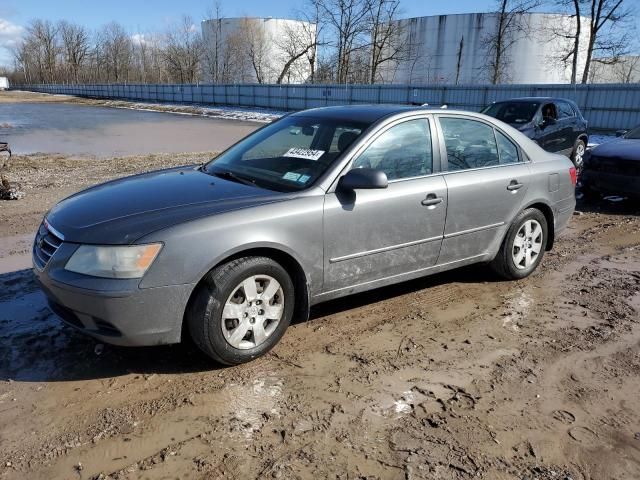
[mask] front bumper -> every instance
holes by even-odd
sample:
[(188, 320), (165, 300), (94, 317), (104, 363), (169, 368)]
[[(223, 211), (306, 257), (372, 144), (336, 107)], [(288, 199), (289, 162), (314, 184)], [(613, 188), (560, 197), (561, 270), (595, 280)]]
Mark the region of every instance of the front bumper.
[(178, 343), (181, 339), (183, 319), (187, 304), (194, 285), (179, 285), (151, 288), (139, 288), (139, 280), (99, 279), (66, 271), (63, 267), (78, 245), (63, 244), (44, 267), (34, 258), (34, 272), (38, 282), (47, 297), (51, 310), (69, 325), (106, 343), (125, 346), (145, 346)]
[(584, 186), (594, 191), (604, 194), (608, 194), (620, 196), (625, 196), (635, 198), (640, 198), (640, 176), (635, 176), (597, 171), (585, 170), (582, 175), (581, 181)]

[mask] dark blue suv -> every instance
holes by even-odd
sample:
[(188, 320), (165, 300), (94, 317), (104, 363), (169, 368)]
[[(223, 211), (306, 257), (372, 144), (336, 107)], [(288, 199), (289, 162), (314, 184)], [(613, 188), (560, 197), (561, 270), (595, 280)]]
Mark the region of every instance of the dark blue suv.
[(573, 101), (565, 99), (546, 97), (525, 97), (495, 102), (483, 109), (481, 113), (494, 117), (514, 127), (536, 142), (544, 149), (550, 152), (563, 154), (570, 158), (578, 170), (582, 169), (584, 155), (588, 141), (587, 124), (578, 107)]

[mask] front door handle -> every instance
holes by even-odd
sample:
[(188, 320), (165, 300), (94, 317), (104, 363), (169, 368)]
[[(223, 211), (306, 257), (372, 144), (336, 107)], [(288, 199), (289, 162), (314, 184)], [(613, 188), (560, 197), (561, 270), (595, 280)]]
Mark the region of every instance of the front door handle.
[(511, 191), (515, 193), (518, 190), (524, 186), (524, 184), (520, 183), (516, 180), (512, 180), (508, 186), (507, 185), (507, 190)]
[(429, 194), (425, 199), (421, 201), (421, 204), (430, 208), (431, 209), (435, 208), (437, 205), (443, 202), (443, 198), (438, 196), (434, 194)]

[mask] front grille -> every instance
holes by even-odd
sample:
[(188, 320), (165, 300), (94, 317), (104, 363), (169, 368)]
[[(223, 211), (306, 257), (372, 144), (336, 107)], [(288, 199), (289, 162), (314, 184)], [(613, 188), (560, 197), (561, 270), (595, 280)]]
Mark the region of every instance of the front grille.
[(62, 244), (64, 239), (58, 234), (53, 232), (45, 220), (39, 228), (35, 240), (33, 250), (35, 263), (40, 269), (44, 269), (53, 255)]

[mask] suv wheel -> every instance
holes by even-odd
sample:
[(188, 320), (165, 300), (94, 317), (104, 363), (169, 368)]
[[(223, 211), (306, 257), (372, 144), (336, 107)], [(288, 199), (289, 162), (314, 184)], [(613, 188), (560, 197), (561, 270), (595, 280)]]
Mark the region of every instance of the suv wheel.
[(294, 308), (294, 286), (288, 274), (279, 264), (267, 257), (245, 257), (231, 261), (212, 270), (195, 293), (187, 313), (187, 320), (190, 333), (197, 346), (209, 356), (220, 363), (234, 365), (250, 361), (268, 352), (280, 339), (290, 323)]
[(501, 276), (508, 279), (520, 279), (529, 276), (539, 265), (543, 257), (546, 245), (548, 228), (545, 216), (537, 209), (531, 208), (523, 211), (518, 215), (512, 224), (495, 259), (491, 263), (492, 269)]
[(584, 141), (579, 139), (576, 143), (572, 152), (571, 159), (577, 171), (579, 172), (583, 169), (584, 157), (586, 150), (586, 145)]

